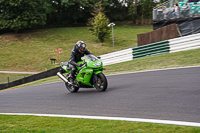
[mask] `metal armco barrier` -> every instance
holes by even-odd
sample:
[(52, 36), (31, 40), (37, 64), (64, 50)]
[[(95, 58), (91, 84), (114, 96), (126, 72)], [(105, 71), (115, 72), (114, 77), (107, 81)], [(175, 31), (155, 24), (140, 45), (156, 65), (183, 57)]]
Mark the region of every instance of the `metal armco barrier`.
[(186, 36), (173, 39), (170, 39), (169, 41), (170, 49), (170, 53), (182, 51), (194, 49), (200, 48), (200, 33), (196, 34)]
[(169, 53), (169, 41), (162, 41), (160, 42), (154, 43), (141, 46), (134, 48), (132, 48), (133, 52), (132, 51), (133, 57), (133, 59), (139, 58), (143, 57), (156, 55), (165, 53)]
[(128, 61), (132, 60), (132, 48), (128, 48), (130, 49), (127, 49), (119, 51), (106, 54), (100, 56), (104, 66), (107, 65), (109, 65), (122, 62)]

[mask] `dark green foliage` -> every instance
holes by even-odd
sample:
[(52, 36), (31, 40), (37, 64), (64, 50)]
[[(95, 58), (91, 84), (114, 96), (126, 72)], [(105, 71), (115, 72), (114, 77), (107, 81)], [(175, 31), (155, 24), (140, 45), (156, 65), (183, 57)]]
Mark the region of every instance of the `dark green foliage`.
[(129, 7), (129, 11), (128, 12), (130, 20), (132, 20), (135, 24), (136, 22), (136, 20), (140, 22), (138, 23), (144, 24), (141, 22), (144, 18), (145, 19), (151, 20), (152, 18), (152, 12), (153, 8), (159, 3), (155, 3), (155, 1), (153, 0), (144, 0), (138, 1), (140, 0), (135, 0), (135, 3), (131, 3)]
[(18, 30), (32, 28), (38, 26), (42, 26), (46, 24), (46, 16), (49, 11), (50, 13), (50, 5), (44, 0), (1, 0), (0, 3), (0, 27), (1, 31), (3, 29), (13, 30), (16, 32), (18, 32)]
[[(101, 3), (102, 7), (106, 9), (104, 13), (111, 21), (125, 21), (132, 20), (134, 23), (142, 20), (143, 19), (149, 20), (151, 23), (152, 15), (152, 8), (159, 4), (152, 0), (93, 0), (0, 0), (0, 32), (3, 30), (12, 30), (17, 31), (22, 29), (37, 28), (38, 26), (42, 26), (46, 25), (55, 27), (70, 26), (85, 26), (88, 20), (93, 17), (91, 14), (93, 12), (94, 8), (97, 3)], [(166, 0), (162, 0), (163, 2)]]

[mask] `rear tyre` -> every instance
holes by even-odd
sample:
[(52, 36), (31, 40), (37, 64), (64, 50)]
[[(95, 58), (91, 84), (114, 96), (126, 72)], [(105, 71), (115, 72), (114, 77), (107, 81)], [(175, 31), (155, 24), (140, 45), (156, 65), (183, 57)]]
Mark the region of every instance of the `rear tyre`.
[[(65, 83), (66, 88), (72, 93), (77, 92), (79, 89), (79, 87), (76, 87), (67, 83)], [(71, 78), (70, 76), (68, 80), (72, 79)]]
[(95, 88), (100, 92), (105, 91), (107, 89), (107, 85), (108, 85), (106, 76), (102, 73), (98, 73), (100, 74), (97, 74), (97, 81), (93, 81)]
[(77, 87), (70, 85), (67, 83), (65, 83), (67, 89), (72, 93), (77, 92), (79, 89), (79, 87)]

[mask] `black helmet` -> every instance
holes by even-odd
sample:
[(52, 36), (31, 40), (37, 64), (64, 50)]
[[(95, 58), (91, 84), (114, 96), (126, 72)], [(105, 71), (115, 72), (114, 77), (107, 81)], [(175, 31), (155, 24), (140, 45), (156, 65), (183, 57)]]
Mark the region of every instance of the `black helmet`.
[(76, 44), (76, 48), (80, 53), (84, 52), (86, 48), (86, 44), (82, 41), (78, 41)]

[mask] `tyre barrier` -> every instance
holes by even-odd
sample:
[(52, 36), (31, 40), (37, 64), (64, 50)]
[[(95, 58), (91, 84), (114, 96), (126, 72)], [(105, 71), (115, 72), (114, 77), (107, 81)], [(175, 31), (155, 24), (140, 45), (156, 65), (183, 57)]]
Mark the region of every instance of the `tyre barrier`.
[(133, 59), (141, 58), (144, 57), (156, 55), (160, 54), (169, 53), (169, 49), (170, 49), (169, 45), (169, 41), (163, 41), (155, 43), (154, 43), (141, 46), (134, 48), (132, 48), (133, 52)]

